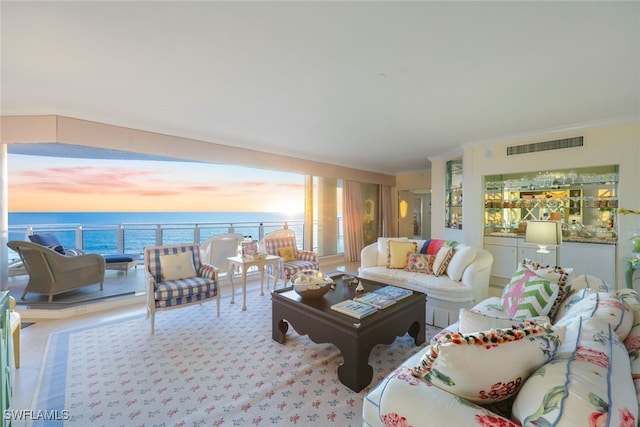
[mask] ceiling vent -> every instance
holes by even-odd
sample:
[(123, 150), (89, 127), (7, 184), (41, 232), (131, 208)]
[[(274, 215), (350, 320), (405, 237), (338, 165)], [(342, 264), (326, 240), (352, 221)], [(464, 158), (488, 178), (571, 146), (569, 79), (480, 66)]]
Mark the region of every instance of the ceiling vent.
[(584, 137), (577, 137), (541, 142), (507, 147), (507, 156), (531, 153), (536, 152), (569, 148), (582, 147), (584, 144)]

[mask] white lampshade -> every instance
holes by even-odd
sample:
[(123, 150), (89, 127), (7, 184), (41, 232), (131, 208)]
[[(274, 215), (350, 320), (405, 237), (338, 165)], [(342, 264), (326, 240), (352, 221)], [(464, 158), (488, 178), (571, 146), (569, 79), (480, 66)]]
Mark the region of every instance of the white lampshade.
[(525, 234), (525, 242), (539, 245), (538, 253), (548, 253), (547, 246), (559, 246), (562, 242), (562, 236), (561, 223), (558, 221), (528, 221)]

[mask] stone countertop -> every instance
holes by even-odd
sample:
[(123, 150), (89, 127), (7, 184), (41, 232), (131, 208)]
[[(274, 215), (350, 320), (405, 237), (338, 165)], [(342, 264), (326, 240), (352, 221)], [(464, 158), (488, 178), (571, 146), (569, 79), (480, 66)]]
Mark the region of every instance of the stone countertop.
[[(577, 237), (579, 236), (565, 237), (563, 235), (563, 243), (571, 242), (582, 243), (601, 244), (616, 245), (618, 241), (617, 237), (607, 237), (603, 238), (591, 237)], [(510, 232), (506, 232), (499, 231), (486, 233), (485, 232), (485, 236), (497, 237), (522, 238), (524, 239), (525, 235), (524, 233)]]

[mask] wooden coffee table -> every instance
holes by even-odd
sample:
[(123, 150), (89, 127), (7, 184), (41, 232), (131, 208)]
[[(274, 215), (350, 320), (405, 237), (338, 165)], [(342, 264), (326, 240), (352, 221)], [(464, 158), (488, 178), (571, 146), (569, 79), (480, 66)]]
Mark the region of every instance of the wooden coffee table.
[[(348, 277), (338, 276), (332, 278), (336, 283), (336, 289), (319, 299), (303, 300), (291, 287), (272, 292), (272, 339), (283, 344), (289, 324), (301, 335), (307, 335), (314, 343), (332, 343), (341, 351), (344, 361), (338, 368), (338, 378), (345, 385), (356, 392), (360, 391), (372, 381), (373, 369), (368, 363), (369, 353), (378, 344), (391, 344), (396, 338), (408, 332), (414, 339), (417, 346), (425, 342), (425, 294), (416, 292), (392, 305), (361, 319), (342, 314), (331, 309), (331, 305), (355, 297), (355, 285), (348, 285)], [(367, 293), (387, 285), (372, 281), (361, 279)]]

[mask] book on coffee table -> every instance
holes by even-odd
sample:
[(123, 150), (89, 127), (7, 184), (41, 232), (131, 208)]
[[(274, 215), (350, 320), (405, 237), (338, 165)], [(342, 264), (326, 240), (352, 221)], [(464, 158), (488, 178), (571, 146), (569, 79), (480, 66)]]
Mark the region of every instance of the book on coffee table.
[(332, 305), (331, 308), (332, 309), (339, 312), (353, 317), (359, 319), (374, 313), (379, 309), (371, 305), (352, 300), (346, 300), (339, 303)]
[(390, 285), (374, 290), (373, 292), (387, 297), (396, 301), (400, 300), (409, 296), (413, 294), (413, 291), (406, 289)]
[(382, 309), (396, 303), (397, 300), (386, 295), (374, 292), (371, 292), (354, 298), (354, 301), (360, 302), (371, 305), (379, 309)]

